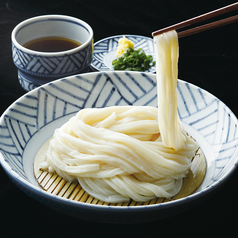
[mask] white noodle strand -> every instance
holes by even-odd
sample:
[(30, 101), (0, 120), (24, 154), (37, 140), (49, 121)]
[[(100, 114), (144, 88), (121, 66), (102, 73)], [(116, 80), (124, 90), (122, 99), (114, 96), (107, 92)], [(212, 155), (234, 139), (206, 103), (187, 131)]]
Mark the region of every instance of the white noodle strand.
[(177, 79), (178, 47), (177, 35), (175, 31), (155, 37), (155, 42), (157, 58), (158, 108), (147, 106), (117, 106), (102, 108), (91, 108), (81, 110), (65, 124), (55, 131), (46, 154), (46, 161), (41, 165), (44, 169), (48, 168), (68, 181), (78, 180), (83, 189), (92, 196), (100, 200), (112, 203), (129, 201), (131, 199), (141, 202), (147, 201), (156, 197), (172, 197), (180, 191), (183, 179), (187, 173), (198, 146), (194, 141), (184, 133), (177, 112), (177, 95), (176, 91)]

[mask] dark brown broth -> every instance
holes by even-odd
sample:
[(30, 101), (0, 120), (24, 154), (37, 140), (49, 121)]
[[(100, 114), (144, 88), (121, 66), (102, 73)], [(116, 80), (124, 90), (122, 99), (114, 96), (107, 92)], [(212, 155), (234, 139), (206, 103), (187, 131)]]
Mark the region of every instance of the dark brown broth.
[(43, 52), (59, 52), (69, 50), (77, 47), (81, 45), (83, 45), (82, 44), (76, 41), (69, 39), (61, 37), (46, 37), (44, 38), (39, 38), (28, 42), (23, 45), (24, 47), (29, 49), (31, 50)]

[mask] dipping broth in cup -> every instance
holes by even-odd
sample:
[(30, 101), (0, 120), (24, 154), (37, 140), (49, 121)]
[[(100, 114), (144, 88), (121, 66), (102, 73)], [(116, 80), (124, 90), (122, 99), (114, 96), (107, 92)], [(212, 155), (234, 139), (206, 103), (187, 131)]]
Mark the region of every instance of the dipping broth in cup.
[(43, 52), (60, 52), (70, 50), (82, 45), (80, 42), (71, 39), (60, 37), (42, 37), (28, 42), (23, 45), (24, 47), (29, 49), (31, 50)]

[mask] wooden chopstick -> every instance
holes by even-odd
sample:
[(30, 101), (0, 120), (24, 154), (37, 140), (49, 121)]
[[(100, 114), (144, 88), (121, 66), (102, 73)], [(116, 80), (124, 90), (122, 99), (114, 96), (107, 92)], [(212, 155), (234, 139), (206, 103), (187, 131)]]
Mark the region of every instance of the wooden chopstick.
[(207, 30), (213, 29), (218, 27), (233, 23), (237, 22), (238, 20), (238, 15), (235, 15), (235, 16), (223, 19), (224, 20), (215, 21), (215, 22), (204, 25), (187, 30), (183, 31), (178, 33), (178, 38), (180, 38), (194, 34)]
[[(177, 30), (184, 27), (189, 26), (196, 23), (218, 16), (238, 9), (238, 2), (235, 3), (227, 6), (226, 6), (199, 16), (190, 19), (173, 25), (154, 32), (152, 34), (153, 37), (160, 34), (173, 30)], [(235, 17), (230, 17), (222, 20), (211, 23), (198, 27), (178, 33), (178, 37), (180, 38), (189, 35), (197, 33), (203, 31), (211, 29), (228, 24), (233, 23), (237, 21), (237, 16), (233, 16)]]

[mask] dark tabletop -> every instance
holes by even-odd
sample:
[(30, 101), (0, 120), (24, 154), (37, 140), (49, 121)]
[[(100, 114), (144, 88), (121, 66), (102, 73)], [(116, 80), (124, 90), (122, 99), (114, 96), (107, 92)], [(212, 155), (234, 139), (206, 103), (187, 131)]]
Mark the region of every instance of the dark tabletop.
[[(238, 171), (236, 170), (224, 184), (213, 194), (200, 204), (178, 215), (162, 220), (139, 224), (103, 224), (76, 219), (59, 213), (37, 202), (26, 195), (11, 182), (0, 165), (0, 225), (1, 237), (12, 237), (18, 235), (28, 235), (25, 237), (68, 237), (72, 235), (80, 237), (101, 235), (110, 236), (136, 237), (152, 236), (171, 237), (178, 234), (189, 236), (198, 234), (203, 236), (207, 231), (214, 237), (222, 232), (230, 231), (226, 234), (237, 234), (238, 193)], [(17, 71), (12, 61), (11, 52), (11, 32), (15, 25), (30, 17), (46, 14), (61, 14), (73, 16), (81, 19), (90, 24), (94, 31), (94, 42), (106, 37), (121, 34), (132, 34), (150, 36), (153, 31), (227, 5), (236, 2), (223, 0), (195, 0), (191, 1), (177, 0), (150, 0), (144, 1), (126, 0), (46, 0), (0, 0), (0, 114), (4, 112), (9, 105), (25, 93), (18, 82)], [(237, 32), (238, 23), (230, 25), (195, 35), (180, 39), (179, 78), (194, 84), (210, 92), (222, 101), (238, 116), (238, 36)]]

